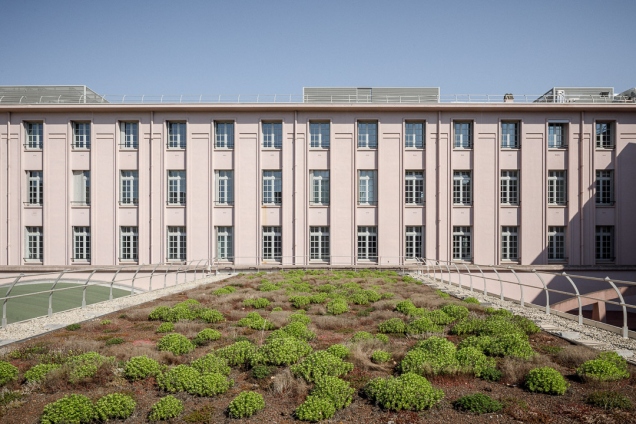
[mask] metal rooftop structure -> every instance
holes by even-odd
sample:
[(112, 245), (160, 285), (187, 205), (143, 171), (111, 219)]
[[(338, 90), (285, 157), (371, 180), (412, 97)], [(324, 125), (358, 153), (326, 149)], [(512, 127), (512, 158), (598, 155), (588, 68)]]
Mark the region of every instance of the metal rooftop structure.
[(440, 98), (440, 89), (437, 87), (303, 87), (303, 102), (306, 103), (438, 103)]
[(0, 86), (0, 103), (15, 104), (50, 104), (48, 103), (62, 104), (109, 103), (103, 97), (84, 85), (51, 85), (37, 86)]
[(554, 87), (534, 101), (538, 103), (611, 103), (616, 101), (613, 87)]

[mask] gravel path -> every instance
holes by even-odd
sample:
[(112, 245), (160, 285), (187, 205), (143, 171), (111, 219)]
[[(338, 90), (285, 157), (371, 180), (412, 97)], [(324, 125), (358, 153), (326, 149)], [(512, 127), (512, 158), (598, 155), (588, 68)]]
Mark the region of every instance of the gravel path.
[(84, 308), (77, 308), (61, 312), (55, 313), (50, 317), (45, 316), (7, 325), (6, 329), (0, 329), (0, 354), (4, 351), (2, 347), (7, 345), (43, 334), (66, 326), (73, 323), (82, 322), (120, 310), (148, 302), (167, 295), (180, 292), (203, 285), (220, 281), (233, 276), (227, 273), (219, 276), (209, 276), (193, 281), (148, 292), (141, 292), (136, 294), (99, 303), (88, 305)]

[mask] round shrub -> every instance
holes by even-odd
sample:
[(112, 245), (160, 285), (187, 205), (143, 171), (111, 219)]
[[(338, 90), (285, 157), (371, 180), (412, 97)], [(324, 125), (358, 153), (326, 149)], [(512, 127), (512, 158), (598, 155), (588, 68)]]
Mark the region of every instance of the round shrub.
[(257, 298), (253, 299), (247, 299), (243, 301), (243, 305), (249, 307), (249, 306), (253, 307), (257, 309), (262, 309), (267, 307), (270, 305), (270, 301), (268, 299), (264, 298)]
[(457, 350), (456, 357), (460, 367), (467, 372), (472, 372), (476, 377), (491, 376), (492, 372), (489, 370), (496, 369), (496, 362), (494, 358), (487, 357), (482, 351), (475, 347), (469, 346)]
[(367, 289), (363, 291), (363, 292), (366, 296), (369, 302), (373, 303), (378, 301), (382, 299), (382, 296), (376, 291), (372, 289)]
[(306, 341), (293, 337), (278, 337), (267, 341), (263, 346), (262, 345), (251, 359), (252, 366), (259, 364), (276, 365), (290, 365), (295, 363), (301, 358), (311, 353), (313, 349)]
[(406, 329), (406, 333), (412, 335), (427, 333), (440, 333), (444, 330), (439, 326), (435, 324), (432, 320), (427, 317), (421, 317), (414, 320), (407, 324)]
[(310, 298), (309, 296), (297, 295), (298, 296), (293, 296), (289, 297), (289, 300), (294, 307), (298, 309), (303, 308), (309, 305), (310, 303)]
[(152, 407), (148, 417), (149, 421), (156, 421), (165, 420), (179, 416), (183, 411), (183, 403), (179, 400), (170, 395), (162, 398), (156, 403)]
[(431, 320), (434, 324), (444, 326), (456, 320), (447, 314), (443, 311), (439, 309), (431, 311), (427, 311), (421, 316), (427, 318)]
[(597, 391), (590, 394), (586, 400), (586, 403), (601, 408), (608, 410), (616, 409), (631, 410), (633, 407), (631, 400), (626, 396), (620, 393), (613, 391)]
[(383, 343), (387, 343), (389, 342), (389, 338), (387, 335), (383, 334), (377, 334), (376, 333), (375, 338)]
[(468, 347), (473, 347), (483, 352), (485, 352), (488, 347), (492, 344), (495, 338), (491, 336), (469, 336), (463, 340), (459, 343), (458, 348), (461, 349)]
[(82, 380), (93, 377), (102, 366), (106, 364), (114, 362), (114, 357), (105, 357), (96, 352), (87, 352), (85, 353), (68, 358), (66, 365), (69, 369), (69, 382), (74, 384)]
[(501, 403), (493, 399), (489, 396), (481, 393), (475, 393), (475, 394), (463, 396), (454, 402), (453, 404), (457, 409), (478, 414), (499, 412), (503, 407)]
[(310, 323), (311, 322), (311, 318), (304, 313), (306, 311), (302, 310), (294, 313), (290, 315), (288, 319), (290, 323), (294, 322), (298, 322), (302, 323), (306, 325)]
[(265, 407), (265, 403), (261, 394), (251, 391), (242, 392), (230, 402), (228, 409), (230, 417), (235, 418), (245, 418), (250, 417)]
[(354, 334), (350, 340), (353, 344), (354, 343), (365, 340), (371, 340), (375, 337), (370, 333), (365, 331), (359, 331)]
[(336, 344), (329, 346), (326, 350), (326, 351), (335, 356), (341, 359), (343, 359), (347, 358), (350, 354), (350, 349), (347, 347), (341, 344)]
[(441, 337), (429, 337), (431, 338), (418, 342), (405, 356), (400, 364), (400, 370), (404, 373), (413, 372), (421, 375), (426, 374), (438, 374), (443, 373), (447, 374), (457, 372), (459, 365), (456, 356), (456, 346), (451, 342)]
[(310, 296), (310, 303), (313, 304), (321, 304), (325, 302), (328, 298), (328, 294), (326, 293), (317, 293)]
[(199, 378), (200, 374), (197, 370), (185, 364), (181, 364), (174, 367), (165, 372), (161, 373), (157, 376), (157, 384), (162, 390), (172, 393), (184, 391), (189, 391), (195, 381)]
[(193, 342), (197, 345), (203, 345), (208, 343), (211, 341), (215, 341), (221, 338), (221, 334), (218, 330), (207, 328), (200, 331), (194, 339)]
[(215, 373), (220, 373), (226, 376), (230, 374), (231, 370), (226, 359), (220, 357), (213, 353), (209, 353), (200, 358), (199, 358), (192, 362), (190, 366), (196, 370), (203, 374), (212, 372)]
[(472, 297), (467, 297), (463, 299), (463, 302), (471, 304), (480, 304), (480, 302), (477, 298), (470, 296)]
[(314, 388), (311, 393), (311, 395), (329, 399), (337, 410), (344, 408), (351, 403), (353, 394), (355, 393), (355, 389), (351, 387), (349, 383), (336, 377), (330, 376), (323, 376), (316, 380)]
[(308, 382), (314, 382), (319, 378), (325, 376), (331, 376), (336, 377), (349, 373), (353, 368), (353, 364), (346, 362), (339, 358), (325, 351), (317, 351), (305, 358), (300, 364), (294, 365), (290, 368), (293, 374), (301, 376)]
[(280, 337), (294, 337), (301, 340), (312, 340), (317, 336), (314, 332), (308, 329), (306, 325), (302, 322), (297, 321), (290, 323), (284, 327), (271, 333), (268, 337), (268, 339), (272, 339)]
[(525, 383), (526, 388), (530, 391), (555, 395), (563, 395), (566, 391), (569, 385), (563, 376), (556, 370), (550, 367), (533, 368), (526, 376)]
[(398, 377), (376, 378), (370, 381), (365, 388), (366, 395), (374, 402), (383, 408), (396, 411), (407, 410), (420, 411), (431, 407), (440, 401), (445, 396), (442, 390), (434, 389), (427, 379), (414, 373), (409, 372)]
[(113, 393), (102, 397), (95, 403), (95, 412), (98, 419), (102, 421), (106, 421), (110, 419), (125, 419), (131, 416), (136, 406), (136, 403), (132, 397), (128, 395), (119, 393)]
[(234, 383), (233, 380), (228, 379), (225, 375), (214, 372), (202, 373), (204, 374), (196, 373), (199, 375), (190, 381), (187, 385), (186, 391), (190, 394), (200, 396), (213, 396), (224, 393), (232, 387)]
[(166, 306), (159, 306), (151, 311), (148, 318), (150, 320), (157, 320), (164, 321), (164, 317), (166, 317), (170, 310), (170, 308)]
[(467, 318), (469, 314), (469, 309), (464, 306), (453, 304), (447, 304), (440, 309), (455, 320), (459, 320)]
[(407, 327), (405, 323), (401, 319), (397, 318), (392, 318), (379, 324), (378, 325), (378, 331), (382, 333), (397, 334), (403, 334), (407, 332)]
[(273, 309), (272, 307), (272, 312), (279, 312), (283, 311), (282, 307), (274, 307)]
[(525, 331), (521, 328), (510, 318), (497, 315), (486, 317), (479, 329), (477, 334), (484, 335), (500, 336), (515, 333), (526, 335)]
[(460, 320), (453, 326), (449, 332), (451, 334), (458, 335), (475, 334), (479, 333), (481, 329), (484, 324), (484, 320), (476, 318), (465, 318), (467, 319)]
[(258, 287), (258, 290), (264, 292), (275, 291), (280, 289), (281, 288), (277, 285), (268, 281), (264, 280), (263, 281)]
[(306, 399), (295, 411), (295, 415), (299, 420), (315, 422), (331, 418), (336, 413), (336, 408), (330, 399), (324, 397), (309, 395)]
[(417, 308), (412, 302), (411, 300), (407, 299), (408, 300), (401, 301), (396, 304), (395, 310), (402, 313), (406, 315), (411, 315)]
[(383, 350), (374, 350), (371, 356), (371, 360), (376, 363), (383, 363), (387, 362), (391, 360), (391, 354)]
[(348, 312), (349, 308), (347, 303), (346, 300), (342, 299), (335, 299), (326, 304), (328, 305), (326, 307), (328, 313), (332, 314), (333, 315), (339, 315)]
[(598, 358), (584, 362), (576, 371), (579, 376), (585, 380), (608, 381), (613, 381), (631, 377), (630, 376), (625, 359), (623, 358), (615, 352), (602, 352)]
[(174, 324), (171, 322), (162, 322), (156, 330), (156, 333), (169, 333), (174, 331)]
[(272, 370), (269, 366), (263, 365), (255, 365), (250, 372), (252, 377), (256, 379), (262, 379), (267, 377), (271, 374)]
[(363, 292), (357, 292), (359, 293), (355, 293), (349, 297), (349, 300), (353, 303), (357, 305), (368, 305), (369, 301), (367, 295)]
[(34, 366), (24, 373), (24, 377), (26, 381), (30, 383), (33, 382), (39, 382), (43, 380), (50, 371), (61, 368), (61, 365), (57, 364), (39, 364)]
[(227, 360), (229, 366), (239, 366), (247, 363), (257, 350), (255, 345), (248, 341), (239, 341), (220, 349), (216, 350), (215, 354), (218, 356)]
[(195, 349), (195, 345), (188, 339), (184, 336), (178, 333), (171, 333), (161, 338), (157, 344), (157, 349), (160, 351), (167, 351), (172, 353), (175, 355), (180, 355), (188, 353)]
[(220, 288), (213, 291), (212, 293), (218, 296), (234, 293), (236, 290), (236, 288), (232, 286), (226, 286), (221, 288)]
[(89, 398), (83, 395), (75, 394), (71, 394), (56, 401), (48, 404), (44, 407), (43, 414), (41, 418), (41, 424), (78, 424), (91, 422), (96, 416), (93, 404)]
[(17, 367), (8, 362), (4, 361), (0, 361), (0, 387), (6, 384), (9, 382), (17, 379), (19, 371)]
[(201, 308), (196, 311), (196, 317), (207, 323), (216, 323), (221, 322), (225, 320), (224, 316), (219, 311), (215, 309), (205, 308)]
[(520, 333), (512, 332), (514, 333), (504, 334), (493, 338), (490, 344), (485, 347), (485, 353), (491, 356), (511, 356), (523, 359), (529, 359), (535, 354), (529, 342), (527, 335)]
[(124, 367), (124, 373), (125, 377), (131, 380), (138, 380), (146, 378), (150, 376), (157, 376), (161, 370), (160, 364), (155, 360), (144, 355), (130, 358), (126, 363)]
[(245, 317), (241, 319), (237, 322), (237, 326), (246, 327), (256, 330), (273, 330), (276, 326), (271, 322), (264, 318), (257, 312), (250, 312)]

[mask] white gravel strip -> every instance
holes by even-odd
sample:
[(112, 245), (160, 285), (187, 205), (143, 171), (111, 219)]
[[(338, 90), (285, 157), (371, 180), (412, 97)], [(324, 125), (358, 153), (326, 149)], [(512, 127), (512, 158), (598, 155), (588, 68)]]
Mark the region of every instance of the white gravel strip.
[[(167, 295), (195, 288), (201, 285), (217, 282), (229, 278), (233, 274), (224, 274), (217, 276), (211, 276), (149, 292), (142, 292), (129, 296), (89, 305), (83, 308), (77, 308), (61, 312), (55, 313), (50, 317), (45, 316), (17, 323), (10, 324), (4, 329), (0, 329), (0, 346), (9, 344), (46, 333), (56, 329), (65, 327), (70, 324), (88, 320), (130, 307), (145, 303)], [(0, 347), (0, 353), (4, 353), (5, 348)]]

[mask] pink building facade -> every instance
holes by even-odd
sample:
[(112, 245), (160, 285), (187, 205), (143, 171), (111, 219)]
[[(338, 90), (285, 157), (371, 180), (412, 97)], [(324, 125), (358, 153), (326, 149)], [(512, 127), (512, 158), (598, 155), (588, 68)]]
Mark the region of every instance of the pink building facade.
[(50, 266), (144, 264), (201, 259), (247, 267), (265, 263), (354, 265), (369, 263), (394, 266), (423, 257), (483, 264), (557, 265), (568, 266), (636, 266), (636, 104), (621, 102), (521, 103), (517, 102), (399, 103), (330, 103), (204, 104), (0, 104), (0, 197), (0, 266)]

